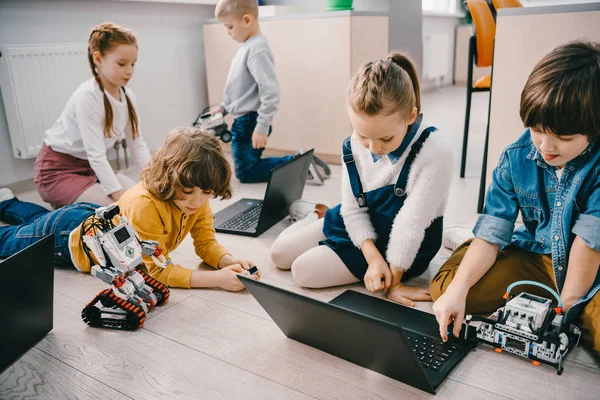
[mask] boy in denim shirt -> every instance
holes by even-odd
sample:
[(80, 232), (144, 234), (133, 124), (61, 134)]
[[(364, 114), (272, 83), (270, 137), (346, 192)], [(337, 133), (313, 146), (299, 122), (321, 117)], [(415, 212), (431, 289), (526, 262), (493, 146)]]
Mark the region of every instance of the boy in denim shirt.
[[(243, 183), (267, 182), (272, 169), (290, 160), (293, 156), (261, 158), (272, 129), (271, 125), (280, 101), (280, 93), (275, 70), (273, 55), (266, 39), (261, 33), (258, 18), (258, 6), (256, 0), (219, 0), (214, 14), (227, 29), (230, 36), (241, 45), (232, 61), (225, 86), (223, 103), (212, 110), (212, 113), (231, 113), (235, 119), (231, 129), (232, 137), (232, 150), (237, 178)], [(321, 184), (323, 177), (330, 175), (329, 167), (322, 160), (314, 158), (310, 172), (311, 177)], [(319, 163), (322, 173), (314, 167)]]
[[(518, 140), (505, 149), (493, 174), (493, 179), (487, 194), (485, 208), (474, 229), (475, 239), (460, 246), (441, 268), (431, 283), (430, 290), (435, 303), (433, 309), (439, 324), (442, 339), (447, 341), (447, 327), (452, 320), (462, 321), (466, 314), (489, 314), (504, 304), (503, 295), (510, 284), (519, 280), (533, 280), (558, 290), (568, 319), (582, 327), (584, 344), (600, 356), (600, 273), (600, 82), (600, 42), (576, 41), (554, 49), (538, 63), (529, 77), (521, 95), (520, 116), (527, 129)], [(551, 295), (534, 286), (519, 286), (520, 290), (546, 297)], [(519, 211), (525, 224), (514, 229)], [(454, 326), (454, 335), (458, 337), (461, 323)]]

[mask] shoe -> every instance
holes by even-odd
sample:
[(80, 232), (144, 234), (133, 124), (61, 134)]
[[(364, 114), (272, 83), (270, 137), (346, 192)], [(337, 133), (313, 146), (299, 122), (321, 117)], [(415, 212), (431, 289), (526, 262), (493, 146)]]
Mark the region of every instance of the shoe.
[(443, 246), (453, 251), (457, 249), (461, 244), (474, 237), (470, 228), (466, 226), (451, 226), (443, 230), (442, 243)]
[(300, 199), (295, 201), (290, 205), (289, 212), (290, 219), (293, 223), (305, 218), (308, 214), (315, 212), (319, 218), (323, 218), (325, 211), (329, 208), (325, 204), (317, 203), (305, 200)]
[(14, 198), (15, 197), (12, 191), (8, 188), (1, 188), (0, 191), (0, 202), (6, 201)]
[(313, 161), (316, 165), (322, 172), (321, 174), (323, 178), (328, 179), (329, 179), (331, 174), (331, 170), (328, 164), (323, 160), (317, 156), (313, 154)]
[[(329, 179), (331, 174), (331, 170), (328, 164), (323, 160), (317, 156), (313, 154), (313, 158), (311, 164), (314, 164), (316, 170), (322, 181), (323, 179)], [(301, 148), (296, 151), (295, 155), (300, 155), (305, 153), (307, 151), (303, 148)], [(310, 176), (312, 175), (309, 170), (309, 179), (313, 179)]]

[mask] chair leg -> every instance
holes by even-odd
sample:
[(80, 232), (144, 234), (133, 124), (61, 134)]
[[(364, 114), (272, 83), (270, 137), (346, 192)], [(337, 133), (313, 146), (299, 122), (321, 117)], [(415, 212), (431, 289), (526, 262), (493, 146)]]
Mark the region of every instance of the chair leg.
[(483, 154), (482, 168), (481, 172), (480, 183), (479, 195), (477, 211), (480, 215), (483, 211), (485, 203), (486, 183), (487, 166), (488, 152), (489, 136), (490, 128), (491, 104), (492, 96), (492, 89), (490, 86), (489, 96), (487, 116), (487, 121), (485, 139)]
[(460, 177), (463, 178), (465, 177), (466, 162), (468, 139), (470, 116), (471, 102), (472, 92), (470, 86), (467, 86), (467, 98), (464, 129), (461, 161)]
[(480, 180), (480, 185), (478, 198), (477, 213), (481, 214), (483, 211), (485, 199), (486, 185), (487, 161), (488, 146), (489, 136), (489, 115), (488, 118), (488, 126), (486, 130), (486, 135), (485, 139), (483, 155), (482, 168)]
[(470, 118), (471, 100), (473, 88), (473, 72), (474, 54), (476, 46), (476, 41), (475, 36), (472, 36), (469, 41), (468, 65), (467, 74), (467, 99), (464, 130), (462, 151), (461, 162), (460, 177), (464, 178), (465, 174), (467, 150), (468, 137)]

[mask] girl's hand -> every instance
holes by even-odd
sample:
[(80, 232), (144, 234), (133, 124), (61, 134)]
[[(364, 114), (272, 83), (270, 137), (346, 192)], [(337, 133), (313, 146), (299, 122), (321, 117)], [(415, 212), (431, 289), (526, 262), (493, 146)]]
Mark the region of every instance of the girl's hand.
[(379, 291), (380, 290), (390, 288), (392, 279), (392, 274), (388, 265), (385, 260), (381, 257), (377, 257), (374, 261), (370, 262), (366, 273), (364, 277), (364, 283), (366, 288), (371, 292)]
[(433, 305), (433, 310), (439, 325), (440, 331), (440, 336), (445, 343), (448, 339), (448, 334), (447, 330), (449, 325), (454, 321), (453, 333), (455, 337), (459, 337), (462, 324), (465, 314), (467, 291), (459, 289), (454, 289), (451, 284), (443, 295), (439, 297), (437, 301)]
[(401, 280), (404, 272), (400, 267), (391, 266), (392, 276), (392, 281), (391, 286), (387, 292), (386, 290), (386, 296), (393, 301), (407, 306), (414, 307), (414, 303), (413, 300), (420, 301), (431, 301), (431, 297), (428, 288), (416, 287), (401, 284)]
[(267, 144), (268, 139), (268, 135), (257, 131), (254, 131), (254, 132), (252, 136), (252, 145), (254, 149), (258, 149), (265, 148)]
[(414, 301), (432, 301), (428, 288), (403, 285), (401, 282), (396, 285), (391, 287), (386, 294), (389, 299), (400, 304), (407, 306), (414, 307)]
[(234, 292), (243, 290), (245, 287), (239, 279), (237, 275), (244, 272), (244, 268), (240, 264), (235, 264), (226, 267), (215, 272), (215, 274), (218, 274), (217, 285), (221, 288), (225, 290)]

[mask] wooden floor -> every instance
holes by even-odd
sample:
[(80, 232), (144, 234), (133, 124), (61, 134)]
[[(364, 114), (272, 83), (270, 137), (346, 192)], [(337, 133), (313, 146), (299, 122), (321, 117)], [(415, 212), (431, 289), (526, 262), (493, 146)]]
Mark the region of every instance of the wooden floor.
[[(42, 398), (47, 399), (149, 399), (153, 398), (236, 399), (421, 399), (433, 396), (389, 378), (286, 338), (248, 292), (231, 293), (220, 290), (173, 290), (169, 303), (150, 312), (144, 327), (136, 332), (118, 332), (87, 327), (80, 319), (81, 308), (106, 284), (91, 276), (70, 270), (57, 269), (55, 275), (54, 328), (43, 340), (0, 376), (0, 399)], [(525, 360), (506, 354), (497, 354), (488, 347), (481, 346), (457, 367), (439, 389), (437, 398), (466, 399), (600, 399), (600, 367), (587, 350), (579, 348), (568, 357), (562, 377), (548, 366), (535, 367)], [(445, 221), (447, 225), (472, 225), (475, 220), (480, 166), (488, 96), (475, 93), (471, 130), (470, 153), (466, 179), (458, 179), (458, 161)], [(264, 281), (326, 302), (348, 288), (366, 292), (363, 286), (357, 285), (320, 290), (305, 290), (295, 285), (290, 272), (277, 269), (269, 259), (269, 245), (290, 222), (283, 221), (257, 239), (218, 234), (218, 239), (233, 253), (253, 260), (262, 269)], [(459, 160), (464, 112), (464, 88), (449, 88), (444, 91), (424, 95), (423, 102), (426, 119), (456, 138), (456, 159)], [(307, 199), (336, 204), (340, 197), (340, 167), (335, 165), (332, 178), (322, 187), (307, 185), (303, 196)], [(213, 209), (219, 210), (241, 197), (263, 197), (265, 184), (241, 185), (236, 181), (234, 199), (213, 203)], [(173, 260), (195, 269), (200, 263), (189, 238), (172, 254)], [(415, 284), (425, 285), (451, 252), (442, 248), (426, 275), (416, 279)], [(18, 196), (23, 199), (40, 201), (33, 191), (25, 191)], [(432, 303), (419, 303), (417, 307), (430, 312)]]

